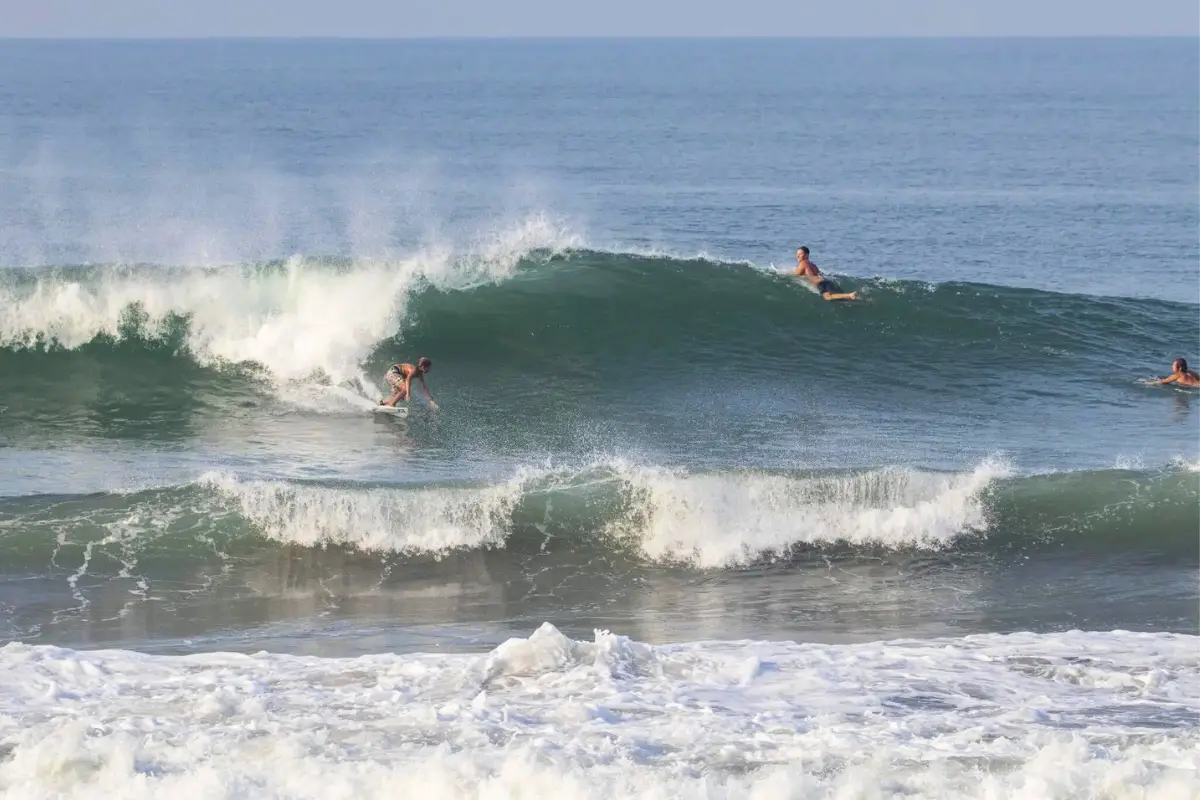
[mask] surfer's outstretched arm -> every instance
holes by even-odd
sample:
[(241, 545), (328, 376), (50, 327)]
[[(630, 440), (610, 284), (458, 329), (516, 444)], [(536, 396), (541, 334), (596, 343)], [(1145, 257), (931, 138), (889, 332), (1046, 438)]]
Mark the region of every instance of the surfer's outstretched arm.
[(1182, 386), (1189, 386), (1193, 387), (1200, 386), (1200, 374), (1188, 369), (1188, 365), (1186, 359), (1178, 358), (1172, 364), (1172, 374), (1156, 380), (1151, 381), (1147, 381), (1147, 385), (1161, 385), (1165, 384), (1176, 383)]
[(434, 402), (430, 392), (424, 380), (423, 375), (419, 375), (418, 378), (420, 380), (422, 388), (429, 402), (431, 408), (437, 409), (437, 404)]

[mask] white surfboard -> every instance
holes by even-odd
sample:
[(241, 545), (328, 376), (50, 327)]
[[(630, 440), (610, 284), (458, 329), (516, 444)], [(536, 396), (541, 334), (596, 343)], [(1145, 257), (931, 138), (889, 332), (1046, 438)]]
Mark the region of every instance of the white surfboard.
[(376, 413), (386, 414), (405, 417), (408, 415), (408, 410), (407, 406), (389, 406), (376, 404), (371, 410)]
[(380, 405), (377, 400), (373, 400), (361, 394), (340, 386), (328, 386), (327, 389), (363, 411), (366, 411), (404, 417), (408, 415), (408, 406), (393, 407)]

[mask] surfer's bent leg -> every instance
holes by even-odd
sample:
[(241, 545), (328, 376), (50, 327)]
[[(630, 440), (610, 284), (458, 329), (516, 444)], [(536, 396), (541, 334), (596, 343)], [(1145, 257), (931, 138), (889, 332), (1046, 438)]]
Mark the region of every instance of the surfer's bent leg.
[(380, 403), (384, 405), (394, 406), (401, 400), (405, 399), (405, 381), (404, 377), (395, 371), (389, 370), (385, 375), (385, 381), (393, 391), (393, 395)]

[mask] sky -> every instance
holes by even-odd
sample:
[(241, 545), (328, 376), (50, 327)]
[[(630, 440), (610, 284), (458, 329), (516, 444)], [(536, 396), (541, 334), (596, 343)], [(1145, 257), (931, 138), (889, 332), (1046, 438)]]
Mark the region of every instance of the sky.
[(246, 0), (0, 0), (0, 37), (76, 38), (213, 37), (388, 37), (647, 36), (1013, 36), (1200, 35), (1200, 3), (1195, 0), (854, 0), (597, 0), (583, 3), (565, 0)]

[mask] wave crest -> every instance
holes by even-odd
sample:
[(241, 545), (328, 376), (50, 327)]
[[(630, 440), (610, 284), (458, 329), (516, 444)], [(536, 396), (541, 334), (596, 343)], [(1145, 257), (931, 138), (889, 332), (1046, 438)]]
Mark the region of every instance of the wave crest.
[(980, 551), (1026, 553), (1068, 547), (1149, 557), (1195, 559), (1195, 531), (1200, 524), (1200, 486), (1185, 465), (1134, 473), (1106, 470), (1019, 476), (1005, 462), (989, 460), (964, 473), (942, 473), (896, 468), (833, 473), (687, 472), (610, 460), (575, 469), (525, 468), (503, 480), (475, 485), (372, 486), (244, 479), (227, 472), (207, 473), (195, 483), (115, 494), (23, 497), (0, 500), (0, 557), (12, 565), (54, 563), (65, 550), (82, 553), (96, 563), (134, 564), (148, 548), (185, 561), (261, 547), (260, 537), (282, 547), (323, 548), (438, 559), (453, 553), (505, 548), (522, 558), (559, 550), (707, 569), (732, 568), (817, 555), (823, 558), (925, 554)]
[(309, 546), (340, 545), (367, 551), (440, 554), (450, 550), (502, 546), (509, 533), (512, 512), (521, 498), (522, 478), (480, 489), (460, 488), (406, 489), (383, 488), (359, 490), (305, 486), (273, 481), (241, 481), (226, 473), (209, 473), (200, 482), (236, 503), (241, 513), (265, 535), (280, 542)]
[(786, 558), (795, 547), (841, 544), (896, 549), (911, 548), (942, 549), (962, 534), (987, 530), (987, 520), (980, 495), (992, 481), (1012, 474), (1007, 465), (989, 461), (966, 474), (937, 474), (905, 469), (885, 469), (854, 474), (795, 477), (757, 473), (696, 474), (609, 462), (581, 471), (524, 470), (507, 481), (478, 488), (331, 488), (262, 481), (241, 481), (229, 474), (208, 474), (201, 482), (237, 503), (241, 514), (272, 540), (308, 546), (333, 544), (371, 551), (442, 554), (452, 550), (507, 546), (512, 536), (544, 539), (555, 534), (619, 544), (650, 560), (716, 568), (744, 565), (763, 559)]
[(338, 382), (361, 377), (360, 367), (375, 345), (399, 332), (411, 294), (422, 288), (465, 289), (510, 278), (533, 251), (553, 251), (579, 244), (577, 236), (543, 216), (535, 216), (512, 228), (489, 232), (466, 249), (434, 248), (404, 258), (326, 261), (295, 257), (279, 263), (190, 269), (119, 266), (70, 271), (9, 271), (20, 277), (0, 281), (0, 345), (11, 349), (52, 348), (76, 349), (99, 338), (157, 340), (174, 339), (201, 365), (256, 364), (266, 368), (276, 379), (293, 380), (319, 375)]
[(987, 530), (987, 521), (980, 493), (995, 480), (1012, 475), (1010, 466), (989, 460), (966, 474), (927, 473), (910, 469), (884, 469), (855, 474), (797, 478), (759, 474), (685, 475), (652, 470), (627, 471), (629, 492), (637, 498), (632, 514), (613, 523), (613, 529), (637, 538), (644, 553), (652, 559), (684, 562), (708, 568), (745, 564), (764, 557), (786, 557), (796, 545), (839, 545), (942, 549), (962, 534)]
[[(0, 277), (0, 348), (76, 348), (100, 340), (163, 345), (204, 365), (259, 365), (276, 381), (361, 381), (402, 352), (421, 351), (470, 375), (469, 386), (492, 380), (511, 365), (548, 380), (582, 375), (604, 382), (633, 375), (653, 380), (690, 380), (714, 363), (736, 362), (744, 374), (757, 378), (839, 379), (865, 355), (888, 368), (898, 386), (940, 392), (948, 379), (967, 392), (1025, 385), (1038, 376), (1058, 376), (1066, 363), (1080, 373), (1112, 374), (1114, 359), (1145, 368), (1147, 354), (1168, 351), (1182, 335), (1200, 336), (1194, 306), (1160, 301), (1097, 298), (985, 285), (919, 283), (880, 279), (846, 282), (872, 301), (864, 304), (825, 304), (785, 275), (746, 264), (579, 250), (580, 238), (552, 220), (536, 216), (520, 225), (484, 236), (465, 249), (428, 250), (402, 259), (333, 262), (299, 258), (273, 264), (202, 269), (122, 268), (16, 271)], [(986, 370), (963, 372), (961, 363), (987, 364)], [(113, 355), (98, 347), (99, 360)]]

